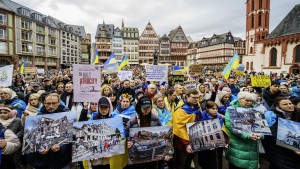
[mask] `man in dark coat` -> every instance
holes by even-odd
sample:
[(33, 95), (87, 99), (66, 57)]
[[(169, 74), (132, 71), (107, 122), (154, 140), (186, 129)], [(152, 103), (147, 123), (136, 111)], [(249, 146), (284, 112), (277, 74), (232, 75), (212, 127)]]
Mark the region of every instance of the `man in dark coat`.
[(123, 83), (123, 87), (119, 90), (118, 94), (118, 98), (116, 99), (119, 99), (122, 94), (126, 94), (126, 93), (132, 96), (133, 99), (132, 100), (136, 99), (134, 98), (135, 96), (135, 92), (134, 90), (130, 88), (130, 81), (128, 80), (124, 80)]
[(271, 86), (263, 90), (263, 99), (265, 100), (269, 107), (271, 107), (274, 103), (275, 99), (280, 96), (282, 96), (279, 90), (279, 85), (281, 84), (277, 81), (272, 81), (271, 84)]
[(73, 85), (70, 81), (69, 83), (67, 83), (65, 87), (65, 91), (61, 94), (60, 98), (65, 104), (67, 108), (68, 106), (68, 108), (70, 111), (74, 103), (73, 100)]

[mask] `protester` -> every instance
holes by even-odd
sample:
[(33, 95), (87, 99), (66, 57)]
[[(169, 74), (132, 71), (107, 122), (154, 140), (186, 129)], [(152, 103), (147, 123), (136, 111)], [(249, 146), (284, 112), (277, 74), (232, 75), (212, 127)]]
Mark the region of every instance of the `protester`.
[(263, 90), (263, 99), (265, 100), (269, 107), (271, 107), (274, 103), (275, 98), (280, 97), (278, 96), (282, 96), (282, 95), (278, 89), (280, 84), (278, 81), (272, 81), (271, 84), (271, 86)]
[(168, 89), (166, 92), (166, 94), (164, 98), (164, 102), (167, 110), (173, 114), (175, 111), (176, 105), (175, 101), (176, 97), (176, 94), (174, 89)]
[(105, 96), (108, 97), (110, 93), (114, 92), (113, 91), (113, 90), (109, 85), (105, 84), (101, 87), (100, 91), (101, 95), (101, 96)]
[(166, 109), (164, 102), (164, 97), (157, 94), (157, 95), (154, 96), (153, 99), (152, 113), (156, 114), (159, 118), (159, 119), (163, 126), (170, 125), (172, 125), (171, 117), (172, 118), (171, 112)]
[[(237, 132), (239, 131), (233, 129), (229, 114), (227, 109), (226, 113), (225, 114), (225, 120), (226, 132), (230, 138), (229, 148), (226, 152), (226, 157), (229, 163), (229, 169), (245, 168), (250, 169), (257, 169), (258, 167), (258, 159), (259, 155), (258, 148), (258, 143), (257, 141), (264, 138), (264, 136), (259, 134), (251, 133), (252, 134)], [(252, 108), (256, 100), (256, 96), (254, 94), (247, 92), (240, 92), (238, 95), (238, 100), (235, 100), (230, 103), (230, 107), (228, 108), (235, 108), (239, 107), (246, 108)]]
[(134, 90), (130, 88), (129, 80), (124, 80), (123, 82), (123, 86), (118, 92), (117, 98), (119, 99), (121, 96), (121, 95), (126, 94), (131, 96), (133, 100), (135, 99), (134, 96), (135, 96), (135, 92)]
[(74, 95), (73, 90), (73, 84), (70, 82), (68, 82), (65, 86), (65, 91), (61, 94), (60, 98), (63, 103), (64, 101), (64, 104), (69, 108), (67, 109), (71, 110), (74, 103), (73, 96)]
[(287, 98), (283, 97), (278, 97), (274, 100), (274, 104), (271, 108), (272, 111), (266, 112), (265, 116), (267, 120), (271, 130), (272, 134), (271, 136), (267, 136), (265, 137), (264, 146), (266, 152), (266, 156), (270, 163), (269, 169), (275, 169), (288, 168), (299, 169), (300, 165), (299, 161), (300, 153), (292, 150), (281, 147), (276, 144), (278, 127), (278, 118), (281, 118), (294, 121), (300, 122), (300, 119), (296, 116), (299, 116), (299, 110), (295, 108), (291, 101)]
[(19, 97), (15, 95), (17, 94), (11, 89), (9, 88), (0, 88), (0, 104), (5, 105), (7, 105), (8, 104), (13, 106), (17, 111), (17, 115), (20, 119), (22, 115), (22, 112), (26, 109), (26, 105), (25, 102), (17, 98)]
[(157, 86), (154, 84), (149, 84), (146, 90), (145, 91), (145, 95), (147, 96), (152, 100), (154, 99), (152, 98), (156, 95), (157, 91)]

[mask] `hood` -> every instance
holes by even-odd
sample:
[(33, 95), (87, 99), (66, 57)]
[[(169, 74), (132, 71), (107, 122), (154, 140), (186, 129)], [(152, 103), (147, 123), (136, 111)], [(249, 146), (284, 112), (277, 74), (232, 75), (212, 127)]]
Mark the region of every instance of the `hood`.
[[(113, 107), (111, 102), (109, 98), (105, 96), (103, 96), (98, 99), (100, 100), (102, 98), (106, 98), (108, 100), (109, 104), (109, 116), (110, 118), (113, 111)], [(97, 111), (98, 113), (98, 109), (97, 107)], [(99, 103), (98, 104), (99, 106)]]
[(221, 101), (223, 97), (227, 94), (229, 94), (225, 91), (219, 91), (216, 98), (215, 102), (218, 106), (222, 106), (223, 105)]

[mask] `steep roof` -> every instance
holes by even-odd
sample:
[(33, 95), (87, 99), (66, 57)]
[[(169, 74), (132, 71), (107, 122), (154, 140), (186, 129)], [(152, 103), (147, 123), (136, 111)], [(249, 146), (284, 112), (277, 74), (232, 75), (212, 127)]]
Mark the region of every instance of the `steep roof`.
[(160, 41), (164, 41), (162, 40), (166, 41), (169, 41), (169, 39), (167, 35), (165, 33), (160, 39)]
[(79, 36), (85, 39), (87, 37), (84, 26), (72, 25), (69, 26), (73, 27), (75, 32), (79, 34)]
[(291, 34), (300, 33), (300, 4), (299, 4), (295, 6), (287, 15), (277, 26), (269, 35), (268, 38), (278, 37), (280, 36), (287, 35)]
[[(168, 36), (169, 36), (169, 39), (172, 43), (172, 41), (185, 42), (189, 42), (187, 39), (181, 26), (179, 25), (178, 27), (173, 30), (171, 30)], [(176, 36), (177, 34), (181, 34), (185, 37), (184, 38), (179, 40), (175, 38), (177, 37)]]
[(224, 33), (219, 35), (214, 34), (212, 37), (208, 38), (202, 37), (204, 38), (200, 41), (199, 41), (197, 46), (200, 47), (212, 46), (213, 45), (225, 43), (231, 43), (233, 44), (236, 38), (234, 40), (234, 38), (231, 33), (232, 32), (226, 32), (228, 33)]
[(0, 8), (4, 9), (8, 11), (13, 11), (3, 3), (3, 0), (0, 0)]
[(105, 30), (107, 31), (106, 36), (108, 38), (113, 38), (114, 26), (113, 24), (105, 24), (103, 21), (103, 24), (98, 24), (95, 37), (97, 38), (101, 37), (100, 34), (101, 34), (101, 30)]

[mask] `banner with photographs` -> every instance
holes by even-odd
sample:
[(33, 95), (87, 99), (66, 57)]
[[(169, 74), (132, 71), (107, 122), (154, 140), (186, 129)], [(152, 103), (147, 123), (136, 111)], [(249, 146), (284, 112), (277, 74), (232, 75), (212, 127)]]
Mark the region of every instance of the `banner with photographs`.
[(10, 65), (2, 67), (0, 69), (0, 87), (7, 87), (12, 85), (13, 69), (13, 65)]
[(272, 134), (269, 127), (267, 122), (265, 119), (263, 112), (256, 108), (244, 108), (238, 107), (240, 108), (228, 108), (228, 110), (230, 117), (230, 121), (233, 129), (240, 133), (247, 133), (249, 134), (254, 133), (268, 135), (272, 135)]
[(60, 113), (48, 114), (43, 115), (31, 116), (26, 117), (25, 121), (24, 132), (23, 143), (22, 154), (27, 154), (39, 151), (45, 149), (54, 145), (66, 144), (72, 142), (73, 130), (73, 123), (77, 121), (78, 116), (78, 112), (64, 112)]
[(161, 126), (160, 127), (156, 127), (134, 128), (130, 128), (129, 137), (129, 141), (133, 142), (133, 143), (132, 147), (128, 150), (129, 152), (129, 159), (128, 164), (146, 163), (147, 162), (156, 161), (161, 160), (165, 158), (165, 156), (168, 156), (173, 157), (172, 127), (168, 126)]
[(145, 65), (146, 73), (146, 81), (167, 81), (168, 77), (168, 66), (164, 65)]
[(300, 152), (300, 123), (285, 119), (281, 118), (278, 118), (278, 124), (277, 137), (276, 144), (285, 148), (290, 149), (294, 151)]
[(98, 65), (73, 65), (73, 77), (74, 90), (75, 88), (74, 92), (74, 102), (96, 102), (98, 101), (100, 97), (101, 81), (101, 75), (100, 66)]
[(120, 117), (112, 118), (97, 120), (93, 120), (81, 122), (77, 122), (73, 124), (74, 128), (74, 133), (73, 138), (75, 142), (73, 145), (72, 162), (76, 162), (78, 161), (94, 159), (121, 154), (125, 154), (125, 149), (124, 142), (125, 136), (123, 124), (121, 116)]
[(195, 123), (191, 123), (187, 124), (187, 130), (189, 134), (190, 142), (190, 143), (194, 153), (195, 152), (212, 149), (213, 148), (225, 147), (226, 144), (224, 134), (223, 134), (219, 119), (213, 119), (215, 120), (210, 120), (200, 121)]

